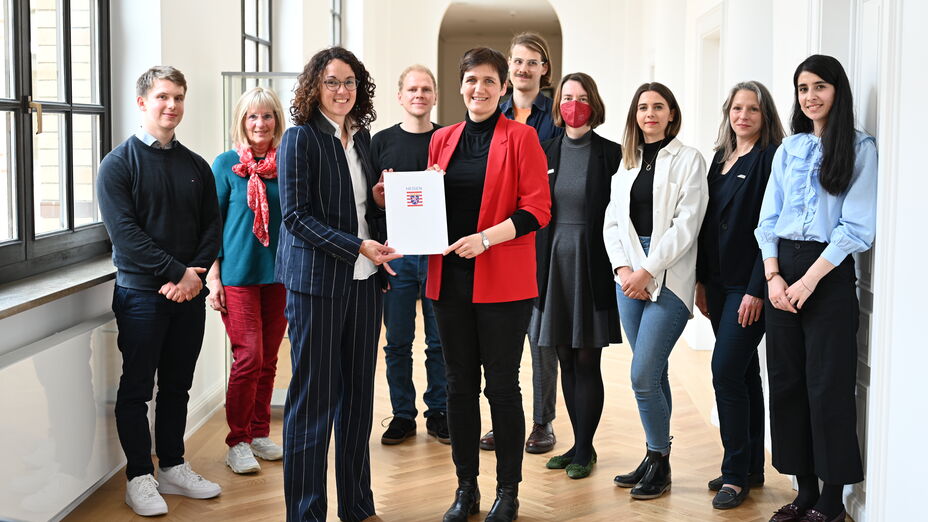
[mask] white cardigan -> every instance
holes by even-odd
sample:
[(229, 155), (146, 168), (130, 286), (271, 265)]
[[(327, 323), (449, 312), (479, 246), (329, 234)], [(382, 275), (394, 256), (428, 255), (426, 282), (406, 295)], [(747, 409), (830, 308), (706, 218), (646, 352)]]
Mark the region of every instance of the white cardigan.
[[(610, 202), (606, 211), (603, 234), (605, 245), (613, 270), (622, 266), (628, 266), (635, 270), (644, 268), (655, 277), (648, 287), (652, 301), (656, 301), (664, 284), (683, 301), (692, 314), (694, 300), (698, 234), (706, 211), (708, 200), (707, 174), (704, 159), (696, 149), (684, 145), (675, 138), (658, 152), (655, 167), (653, 190), (653, 224), (649, 253), (646, 257), (630, 218), (630, 192), (640, 168), (625, 169), (624, 162), (612, 179)], [(621, 279), (616, 275), (614, 280), (621, 285)], [(643, 152), (639, 147), (639, 158)]]

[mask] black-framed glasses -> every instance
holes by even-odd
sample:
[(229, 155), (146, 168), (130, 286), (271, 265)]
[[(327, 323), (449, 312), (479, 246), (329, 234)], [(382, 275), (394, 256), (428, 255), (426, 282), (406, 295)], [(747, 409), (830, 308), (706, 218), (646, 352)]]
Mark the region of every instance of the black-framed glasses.
[(353, 78), (346, 79), (345, 81), (340, 81), (332, 78), (328, 78), (323, 81), (323, 83), (328, 90), (333, 91), (338, 91), (343, 84), (347, 91), (355, 91), (358, 86), (358, 81)]

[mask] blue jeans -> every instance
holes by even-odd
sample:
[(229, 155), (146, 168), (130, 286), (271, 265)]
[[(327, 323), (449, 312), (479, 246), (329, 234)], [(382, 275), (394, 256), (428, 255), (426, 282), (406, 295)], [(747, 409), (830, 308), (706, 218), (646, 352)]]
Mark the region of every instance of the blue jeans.
[[(668, 377), (668, 361), (670, 353), (682, 333), (689, 316), (689, 311), (683, 302), (665, 285), (661, 290), (657, 301), (631, 299), (625, 296), (620, 286), (616, 285), (617, 300), (621, 321), (632, 349), (631, 381), (647, 441), (647, 448), (652, 451), (669, 452), (670, 444), (669, 426), (672, 407), (671, 392)], [(649, 253), (650, 237), (640, 237), (645, 253)]]
[(390, 288), (384, 296), (384, 323), (386, 330), (386, 342), (385, 350), (386, 373), (394, 416), (415, 420), (417, 413), (415, 404), (416, 394), (413, 382), (412, 347), (415, 335), (416, 301), (421, 298), (425, 330), (427, 387), (424, 398), (427, 409), (425, 417), (447, 411), (447, 405), (445, 365), (432, 301), (424, 296), (428, 266), (428, 256), (407, 256), (390, 262), (390, 266), (398, 275), (389, 277)]

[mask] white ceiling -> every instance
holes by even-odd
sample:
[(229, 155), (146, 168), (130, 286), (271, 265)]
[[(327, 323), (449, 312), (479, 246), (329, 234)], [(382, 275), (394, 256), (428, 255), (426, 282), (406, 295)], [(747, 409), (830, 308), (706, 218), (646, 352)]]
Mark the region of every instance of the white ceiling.
[(554, 10), (546, 0), (464, 0), (453, 2), (446, 11), (441, 27), (441, 38), (469, 37), (500, 34), (501, 33), (514, 34), (525, 31), (539, 32), (549, 36), (561, 34), (560, 24)]

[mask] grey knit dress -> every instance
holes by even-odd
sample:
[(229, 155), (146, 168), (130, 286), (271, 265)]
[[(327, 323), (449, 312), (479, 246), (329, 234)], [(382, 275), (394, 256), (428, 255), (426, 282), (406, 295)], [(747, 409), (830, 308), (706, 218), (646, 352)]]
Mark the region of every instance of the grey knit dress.
[(544, 310), (534, 309), (529, 329), (530, 340), (539, 347), (599, 348), (608, 346), (610, 337), (617, 337), (620, 328), (617, 314), (612, 310), (596, 310), (588, 270), (587, 234), (592, 232), (588, 230), (585, 216), (587, 172), (591, 151), (592, 130), (576, 141), (565, 135), (562, 142), (557, 176), (552, 196), (554, 212), (552, 223), (551, 256)]

